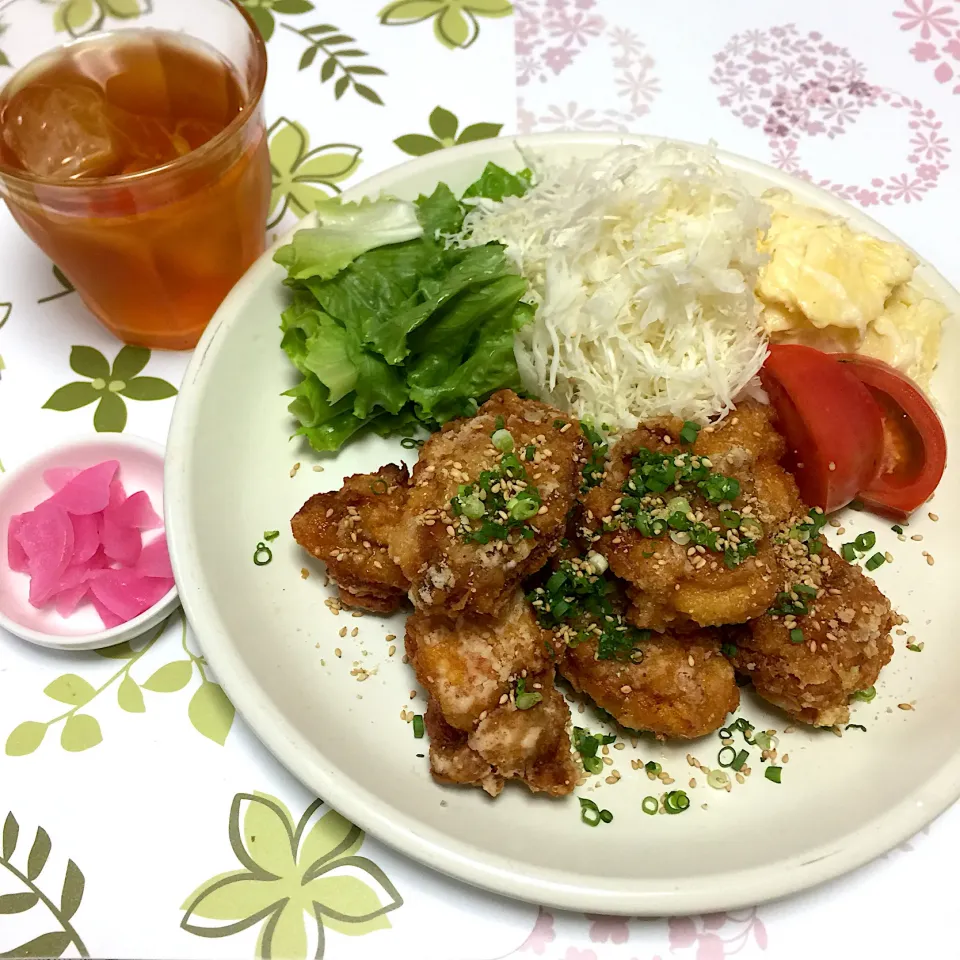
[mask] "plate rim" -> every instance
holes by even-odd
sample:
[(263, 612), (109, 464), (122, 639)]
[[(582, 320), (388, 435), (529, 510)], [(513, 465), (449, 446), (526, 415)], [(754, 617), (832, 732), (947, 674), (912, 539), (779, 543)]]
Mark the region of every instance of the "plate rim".
[[(272, 709), (269, 701), (221, 625), (212, 600), (197, 587), (203, 576), (190, 545), (186, 454), (204, 392), (196, 387), (216, 342), (227, 333), (251, 292), (281, 268), (272, 263), (273, 251), (316, 217), (310, 214), (277, 239), (248, 270), (223, 301), (202, 336), (185, 373), (170, 424), (164, 475), (164, 513), (170, 553), (183, 607), (205, 654), (230, 700), (267, 750), (297, 779), (372, 836), (421, 864), (491, 892), (555, 908), (628, 916), (675, 916), (743, 908), (799, 892), (847, 873), (890, 851), (930, 822), (960, 797), (960, 749), (907, 797), (836, 841), (819, 845), (797, 855), (738, 871), (672, 880), (639, 880), (598, 886), (601, 877), (543, 868), (484, 851), (480, 845), (452, 840), (431, 825), (401, 813), (380, 796), (357, 785), (346, 773), (309, 755), (318, 752)], [(505, 137), (458, 146), (410, 160), (371, 176), (342, 194), (347, 201), (378, 193), (408, 173), (425, 173), (448, 164), (452, 155), (465, 158), (481, 156), (507, 141), (531, 151), (558, 145), (608, 146), (673, 142), (701, 148), (705, 145), (652, 135), (609, 133), (546, 133)], [(717, 149), (719, 162), (822, 201), (827, 210), (848, 211), (883, 239), (892, 240), (914, 253), (924, 274), (922, 282), (960, 306), (960, 294), (934, 266), (869, 214), (825, 190), (752, 158)]]

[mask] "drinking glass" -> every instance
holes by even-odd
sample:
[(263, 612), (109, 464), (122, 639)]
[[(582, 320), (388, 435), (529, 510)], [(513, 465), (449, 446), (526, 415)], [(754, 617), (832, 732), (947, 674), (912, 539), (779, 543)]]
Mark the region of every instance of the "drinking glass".
[[(0, 0), (0, 87), (36, 57), (69, 43), (145, 30), (174, 31), (209, 48), (225, 60), (241, 89), (242, 109), (226, 127), (201, 146), (159, 167), (113, 176), (61, 180), (37, 175), (0, 163), (0, 192), (16, 221), (65, 274), (96, 318), (123, 342), (142, 346), (175, 349), (192, 348), (227, 292), (264, 249), (271, 176), (261, 98), (266, 76), (266, 47), (251, 17), (233, 0), (11, 0)], [(42, 118), (56, 125), (56, 116)]]

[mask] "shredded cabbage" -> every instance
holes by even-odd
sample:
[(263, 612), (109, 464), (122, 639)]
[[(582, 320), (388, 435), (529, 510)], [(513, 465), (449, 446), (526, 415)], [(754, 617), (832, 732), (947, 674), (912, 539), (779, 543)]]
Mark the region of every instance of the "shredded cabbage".
[(530, 285), (526, 298), (537, 306), (535, 320), (518, 331), (514, 350), (525, 387), (540, 398), (615, 430), (632, 429), (642, 419), (668, 414), (702, 422), (729, 411), (738, 392), (754, 377), (766, 357), (766, 343), (753, 290), (762, 261), (756, 242), (769, 223), (768, 208), (717, 161), (714, 150), (663, 142), (656, 146), (620, 146), (593, 160), (560, 164), (535, 163), (536, 184), (523, 196), (477, 202), (453, 243), (467, 246), (499, 241)]

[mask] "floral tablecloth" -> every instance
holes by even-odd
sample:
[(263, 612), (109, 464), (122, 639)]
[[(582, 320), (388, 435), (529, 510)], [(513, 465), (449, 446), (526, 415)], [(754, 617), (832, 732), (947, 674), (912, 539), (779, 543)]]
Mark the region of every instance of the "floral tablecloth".
[[(855, 874), (799, 896), (735, 913), (667, 920), (625, 919), (556, 912), (478, 892), (406, 860), (350, 824), (291, 778), (263, 749), (228, 703), (179, 613), (159, 630), (108, 655), (43, 652), (0, 632), (0, 956), (75, 956), (148, 958), (392, 958), (396, 960), (482, 960), (510, 956), (551, 960), (719, 960), (726, 957), (946, 956), (956, 928), (951, 851), (960, 850), (960, 810), (953, 809), (916, 838)], [(393, 0), (249, 0), (248, 8), (269, 44), (270, 72), (266, 100), (274, 176), (269, 228), (273, 234), (293, 224), (317, 200), (412, 156), (518, 131), (607, 130), (650, 132), (720, 145), (814, 180), (875, 214), (960, 284), (956, 218), (960, 210), (960, 0), (671, 0)], [(123, 348), (93, 322), (61, 272), (27, 241), (4, 210), (0, 222), (0, 470), (10, 468), (56, 441), (95, 431), (127, 431), (163, 441), (188, 356)], [(48, 10), (77, 24), (139, 15), (145, 0), (69, 0)], [(11, 72), (0, 21), (0, 83)]]

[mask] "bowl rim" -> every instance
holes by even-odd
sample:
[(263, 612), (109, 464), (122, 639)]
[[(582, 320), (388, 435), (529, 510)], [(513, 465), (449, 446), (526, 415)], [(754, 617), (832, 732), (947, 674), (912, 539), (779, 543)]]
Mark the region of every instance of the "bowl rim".
[[(301, 732), (272, 710), (272, 704), (240, 656), (236, 654), (211, 598), (204, 595), (192, 546), (185, 460), (203, 394), (192, 387), (203, 378), (206, 360), (218, 338), (225, 336), (254, 290), (271, 281), (272, 253), (298, 230), (316, 223), (313, 213), (285, 232), (249, 269), (225, 299), (205, 331), (185, 373), (172, 418), (167, 449), (164, 503), (171, 557), (177, 579), (192, 586), (180, 597), (197, 639), (227, 694), (269, 752), (295, 777), (370, 834), (414, 861), (491, 892), (562, 909), (628, 916), (676, 916), (744, 908), (804, 890), (857, 869), (910, 837), (960, 797), (960, 749), (910, 794), (877, 817), (846, 833), (840, 842), (823, 841), (801, 853), (762, 865), (733, 870), (719, 877), (699, 875), (678, 880), (595, 883), (600, 878), (570, 870), (535, 868), (484, 850), (481, 843), (451, 839), (435, 827), (400, 812), (318, 756), (303, 754)], [(582, 145), (586, 149), (630, 144), (649, 145), (668, 141), (702, 149), (704, 145), (657, 135), (601, 132), (520, 134), (458, 146), (407, 161), (365, 179), (343, 194), (344, 202), (377, 195), (408, 176), (445, 168), (452, 158), (482, 157), (495, 144), (511, 143), (520, 153)], [(852, 211), (880, 237), (913, 249), (869, 214), (814, 184), (802, 182), (775, 167), (730, 151), (716, 149), (717, 160), (739, 172), (766, 180), (770, 186), (791, 187), (827, 209)], [(951, 292), (950, 301), (960, 305), (960, 293), (920, 254), (926, 285)]]
[[(93, 650), (115, 645), (144, 633), (170, 613), (178, 601), (178, 588), (175, 580), (173, 587), (156, 603), (137, 617), (117, 626), (87, 634), (71, 635), (50, 634), (21, 624), (0, 610), (0, 627), (28, 642), (48, 649), (69, 650)], [(160, 443), (140, 436), (122, 433), (113, 435), (82, 435), (47, 448), (0, 475), (0, 502), (2, 502), (6, 486), (15, 479), (36, 470), (54, 454), (93, 447), (116, 446), (118, 450), (136, 449), (157, 459), (163, 468), (165, 461), (165, 449)], [(4, 571), (9, 570), (4, 560)], [(122, 462), (122, 453), (116, 458)]]

